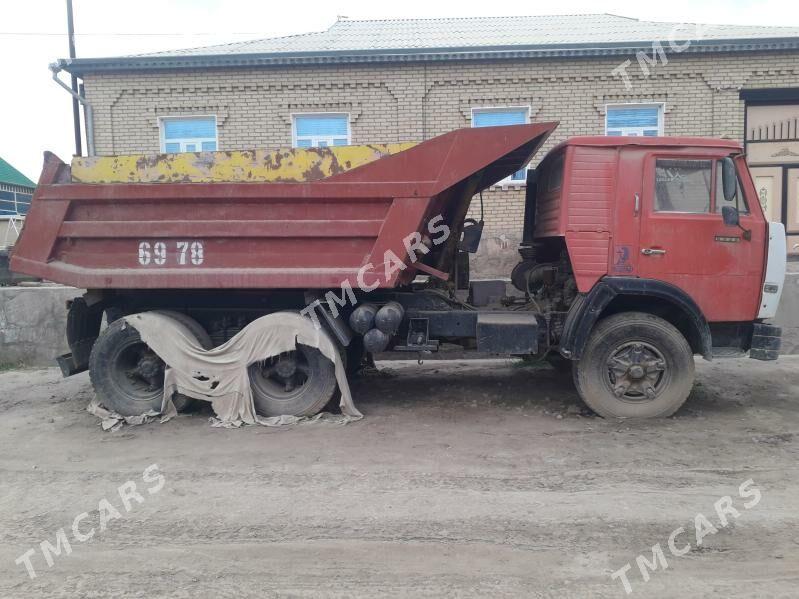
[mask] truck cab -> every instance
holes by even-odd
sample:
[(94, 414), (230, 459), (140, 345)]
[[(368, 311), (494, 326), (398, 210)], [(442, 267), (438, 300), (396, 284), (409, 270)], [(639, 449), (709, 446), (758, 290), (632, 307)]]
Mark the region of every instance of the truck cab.
[[(541, 164), (533, 212), (525, 217), (533, 220), (535, 241), (543, 242), (554, 237), (563, 238), (569, 251), (579, 292), (586, 293), (603, 277), (633, 277), (667, 283), (689, 295), (709, 322), (741, 322), (774, 316), (782, 282), (773, 280), (765, 290), (764, 267), (768, 260), (784, 265), (779, 239), (768, 241), (773, 228), (778, 239), (779, 227), (765, 222), (740, 145), (733, 141), (692, 138), (657, 138), (575, 137), (554, 149)], [(731, 179), (729, 200), (724, 193), (724, 166)], [(737, 225), (725, 221), (724, 212), (737, 215)]]
[[(556, 343), (559, 354), (575, 363), (575, 380), (584, 396), (602, 394), (585, 389), (591, 384), (584, 375), (597, 370), (587, 363), (597, 358), (592, 353), (608, 331), (595, 327), (612, 316), (632, 335), (605, 358), (611, 388), (620, 401), (616, 409), (591, 406), (609, 415), (650, 415), (643, 400), (657, 391), (651, 384), (664, 377), (629, 377), (630, 368), (615, 376), (612, 367), (641, 362), (651, 368), (668, 362), (654, 344), (637, 338), (630, 317), (642, 318), (651, 325), (653, 317), (677, 330), (691, 352), (706, 357), (745, 354), (767, 361), (778, 357), (780, 329), (762, 322), (775, 315), (783, 285), (786, 261), (785, 231), (782, 224), (765, 221), (741, 146), (734, 141), (683, 137), (574, 137), (554, 148), (541, 162), (528, 183), (522, 261), (514, 270), (513, 283), (524, 292), (541, 254), (553, 257), (553, 248), (565, 247), (578, 294), (570, 305)], [(692, 377), (693, 365), (686, 365), (674, 377)], [(624, 386), (635, 389), (631, 400)]]

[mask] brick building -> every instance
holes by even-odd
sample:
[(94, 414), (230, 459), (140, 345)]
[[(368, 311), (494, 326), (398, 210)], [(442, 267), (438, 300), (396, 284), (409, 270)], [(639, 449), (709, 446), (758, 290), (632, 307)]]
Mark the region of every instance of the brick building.
[[(724, 136), (747, 142), (757, 187), (772, 220), (783, 220), (792, 234), (789, 247), (799, 242), (799, 28), (708, 26), (647, 22), (610, 15), (566, 16), (365, 21), (341, 20), (324, 32), (137, 56), (59, 61), (59, 67), (82, 78), (87, 102), (92, 106), (95, 151), (99, 155), (368, 143), (422, 140), (458, 127), (552, 120), (562, 123), (545, 149), (570, 136), (583, 134)], [(515, 261), (523, 211), (524, 173), (518, 173), (485, 194), (486, 233), (478, 264), (481, 273), (507, 272)]]

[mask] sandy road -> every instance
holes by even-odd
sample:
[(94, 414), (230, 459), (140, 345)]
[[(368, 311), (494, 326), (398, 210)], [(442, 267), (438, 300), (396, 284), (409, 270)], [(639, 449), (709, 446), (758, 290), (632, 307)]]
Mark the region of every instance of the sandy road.
[[(691, 398), (674, 418), (642, 424), (610, 422), (591, 416), (581, 406), (571, 385), (549, 370), (534, 370), (507, 362), (383, 363), (383, 372), (354, 383), (354, 394), (367, 419), (347, 426), (316, 424), (280, 429), (253, 427), (237, 430), (210, 429), (205, 412), (171, 421), (104, 434), (84, 408), (92, 393), (85, 375), (62, 381), (55, 370), (1, 373), (0, 387), (0, 597), (81, 597), (414, 596), (623, 597), (623, 586), (609, 575), (629, 562), (633, 597), (797, 597), (799, 574), (799, 359), (784, 359), (775, 366), (743, 359), (698, 364), (698, 383)], [(686, 527), (677, 544), (693, 546), (685, 556), (667, 556), (669, 566), (644, 583), (634, 561), (680, 526)], [(719, 527), (713, 503), (729, 494), (741, 515), (695, 546), (694, 517), (701, 512)], [(75, 542), (70, 529), (76, 515), (89, 512), (79, 529), (99, 528), (98, 504), (104, 497), (124, 514), (87, 542)], [(73, 551), (46, 565), (38, 544), (65, 527)], [(125, 512), (116, 488), (131, 479), (144, 494), (144, 502)], [(744, 510), (737, 487), (748, 478), (763, 492), (759, 504)], [(161, 491), (149, 496), (141, 471), (156, 462), (165, 478)], [(32, 581), (14, 559), (31, 547), (37, 577)]]

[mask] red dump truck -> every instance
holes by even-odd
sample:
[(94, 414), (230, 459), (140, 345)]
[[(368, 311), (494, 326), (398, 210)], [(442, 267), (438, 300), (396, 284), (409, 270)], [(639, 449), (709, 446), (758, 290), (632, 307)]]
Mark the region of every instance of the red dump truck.
[[(15, 271), (89, 290), (69, 303), (67, 337), (71, 353), (58, 359), (66, 376), (89, 369), (97, 393), (108, 407), (142, 413), (158, 403), (164, 365), (132, 331), (115, 325), (123, 315), (166, 309), (190, 327), (199, 343), (209, 348), (225, 342), (257, 317), (280, 310), (300, 310), (319, 320), (339, 345), (352, 373), (372, 354), (400, 350), (412, 358), (453, 347), (482, 354), (544, 359), (570, 373), (585, 404), (606, 418), (670, 416), (687, 399), (694, 380), (694, 357), (745, 355), (762, 360), (777, 359), (781, 330), (763, 321), (775, 315), (784, 280), (786, 251), (783, 225), (766, 222), (739, 143), (716, 139), (651, 137), (575, 137), (553, 148), (528, 175), (519, 264), (508, 275), (518, 292), (508, 293), (494, 281), (468, 281), (468, 256), (478, 248), (484, 221), (466, 217), (473, 197), (526, 166), (558, 123), (457, 130), (358, 165), (324, 149), (310, 150), (318, 160), (296, 177), (274, 174), (297, 156), (289, 152), (262, 159), (274, 175), (260, 180), (240, 167), (228, 180), (182, 177), (174, 162), (157, 171), (167, 156), (109, 159), (116, 175), (82, 179), (49, 153), (11, 266)], [(296, 415), (317, 412), (334, 393), (332, 365), (315, 350), (299, 345), (296, 351), (251, 365), (252, 389), (260, 412), (277, 415), (289, 404)], [(231, 153), (200, 154), (171, 157), (207, 165)], [(162, 174), (149, 178), (139, 176), (145, 166)]]

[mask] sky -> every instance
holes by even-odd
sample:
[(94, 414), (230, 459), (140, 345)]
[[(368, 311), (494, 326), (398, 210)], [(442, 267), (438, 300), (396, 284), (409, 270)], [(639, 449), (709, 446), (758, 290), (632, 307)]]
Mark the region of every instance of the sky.
[[(382, 2), (371, 0), (283, 2), (264, 0), (74, 0), (77, 57), (125, 55), (326, 30), (338, 17), (361, 18), (413, 18), (608, 13), (646, 20), (691, 23), (799, 26), (799, 3), (788, 0), (671, 0), (664, 2), (633, 0), (560, 0), (556, 3), (515, 0), (483, 3), (443, 0), (405, 0), (401, 2)], [(66, 0), (0, 0), (0, 69), (4, 82), (0, 102), (0, 155), (33, 180), (38, 180), (44, 150), (51, 150), (67, 161), (74, 151), (70, 95), (53, 82), (47, 66), (57, 58), (67, 57)]]

